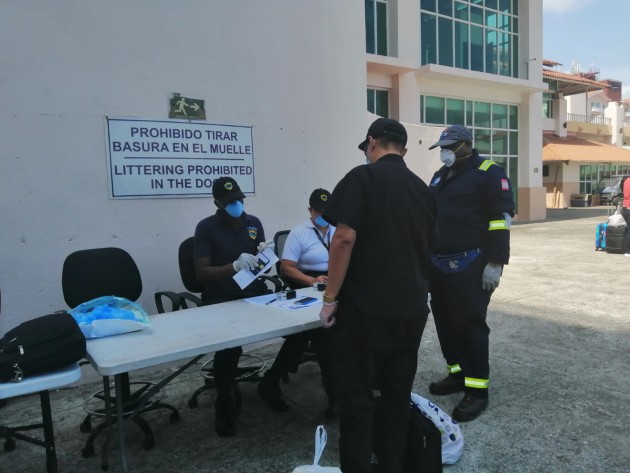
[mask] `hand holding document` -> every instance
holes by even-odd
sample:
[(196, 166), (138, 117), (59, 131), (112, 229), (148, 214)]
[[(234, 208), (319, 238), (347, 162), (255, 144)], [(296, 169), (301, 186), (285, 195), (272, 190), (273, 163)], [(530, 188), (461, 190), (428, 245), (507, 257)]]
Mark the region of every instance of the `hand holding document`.
[(263, 273), (269, 269), (274, 264), (279, 260), (272, 248), (266, 248), (255, 256), (257, 262), (254, 269), (241, 269), (232, 277), (242, 290), (243, 289), (253, 282), (257, 278), (259, 274)]

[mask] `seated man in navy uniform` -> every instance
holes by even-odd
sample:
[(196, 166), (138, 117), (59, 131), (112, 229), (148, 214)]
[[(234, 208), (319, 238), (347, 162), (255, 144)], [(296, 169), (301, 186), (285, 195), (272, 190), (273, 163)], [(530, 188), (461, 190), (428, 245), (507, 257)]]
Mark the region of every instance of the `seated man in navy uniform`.
[[(257, 262), (255, 255), (270, 244), (265, 242), (264, 230), (258, 217), (244, 213), (243, 200), (245, 196), (236, 181), (230, 177), (221, 177), (214, 181), (212, 189), (214, 200), (217, 210), (215, 214), (200, 221), (196, 227), (194, 243), (194, 261), (197, 280), (206, 286), (201, 296), (203, 304), (208, 305), (261, 295), (270, 292), (262, 280), (257, 279), (244, 289), (240, 288), (232, 277), (242, 269), (255, 269)], [(217, 396), (215, 407), (216, 420), (215, 429), (218, 435), (225, 437), (232, 436), (236, 434), (234, 418), (236, 414), (232, 397), (233, 382), (237, 374), (238, 361), (242, 352), (241, 346), (217, 351), (214, 356), (214, 371)]]

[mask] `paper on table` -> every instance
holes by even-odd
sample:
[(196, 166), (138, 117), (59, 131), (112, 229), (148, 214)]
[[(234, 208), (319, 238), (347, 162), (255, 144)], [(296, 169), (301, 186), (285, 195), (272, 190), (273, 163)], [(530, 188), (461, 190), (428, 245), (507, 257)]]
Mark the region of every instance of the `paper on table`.
[(235, 274), (233, 278), (242, 290), (243, 289), (253, 282), (257, 278), (259, 274), (263, 273), (279, 260), (272, 248), (267, 248), (262, 252), (257, 254), (258, 265), (254, 270), (244, 269)]
[(307, 307), (314, 305), (321, 304), (321, 300), (317, 300), (307, 304), (301, 305), (294, 304), (294, 301), (306, 296), (305, 294), (301, 294), (298, 292), (295, 299), (285, 300), (287, 299), (277, 300), (275, 294), (271, 294), (259, 296), (248, 298), (243, 299), (243, 301), (253, 304), (263, 306), (269, 305), (270, 306), (279, 307), (292, 310), (299, 309)]

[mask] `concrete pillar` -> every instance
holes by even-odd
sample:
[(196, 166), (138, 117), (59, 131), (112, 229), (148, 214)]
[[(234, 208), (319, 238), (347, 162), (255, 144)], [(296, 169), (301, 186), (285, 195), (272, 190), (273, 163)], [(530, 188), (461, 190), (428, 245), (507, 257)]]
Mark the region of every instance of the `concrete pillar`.
[(519, 176), (518, 189), (518, 210), (519, 220), (538, 220), (546, 218), (546, 191), (542, 184), (542, 118), (540, 112), (540, 105), (542, 101), (542, 91), (526, 95), (519, 110), (519, 122), (521, 123), (519, 137), (519, 167), (518, 172)]

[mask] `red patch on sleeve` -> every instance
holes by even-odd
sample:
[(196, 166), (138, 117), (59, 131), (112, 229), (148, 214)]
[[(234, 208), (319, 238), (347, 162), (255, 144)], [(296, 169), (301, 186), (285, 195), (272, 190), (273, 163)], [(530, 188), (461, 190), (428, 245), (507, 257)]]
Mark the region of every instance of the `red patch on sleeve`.
[(509, 190), (509, 184), (507, 179), (501, 179), (501, 182), (502, 190), (505, 191)]

